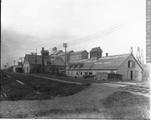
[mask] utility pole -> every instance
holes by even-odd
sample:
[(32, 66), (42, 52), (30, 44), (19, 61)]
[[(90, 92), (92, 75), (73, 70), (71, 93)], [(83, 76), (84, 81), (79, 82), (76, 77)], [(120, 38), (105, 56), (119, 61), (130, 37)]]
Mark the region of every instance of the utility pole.
[(63, 47), (65, 48), (65, 63), (64, 68), (65, 66), (64, 71), (65, 69), (65, 75), (66, 73), (66, 53), (67, 43), (63, 43)]

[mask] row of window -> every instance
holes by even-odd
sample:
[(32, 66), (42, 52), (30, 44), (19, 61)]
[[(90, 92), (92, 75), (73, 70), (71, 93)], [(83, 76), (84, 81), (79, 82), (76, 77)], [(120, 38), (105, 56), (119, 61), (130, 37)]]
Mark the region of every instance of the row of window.
[[(85, 75), (92, 75), (92, 72), (84, 72)], [(76, 75), (83, 75), (83, 73), (82, 72), (78, 73), (80, 72), (76, 72)]]

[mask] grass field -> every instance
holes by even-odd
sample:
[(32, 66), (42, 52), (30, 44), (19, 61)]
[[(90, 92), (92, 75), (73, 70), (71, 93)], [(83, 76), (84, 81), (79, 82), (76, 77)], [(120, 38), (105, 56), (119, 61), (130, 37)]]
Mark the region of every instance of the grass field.
[[(1, 76), (1, 89), (0, 94), (1, 92), (1, 96), (0, 100), (26, 100), (43, 99), (50, 99), (56, 96), (66, 96), (74, 94), (89, 86), (89, 84), (79, 85), (64, 83), (59, 82), (55, 81), (48, 80), (46, 79), (42, 79), (30, 76), (31, 75), (17, 75), (2, 73)], [(24, 84), (20, 84), (19, 82), (17, 82), (18, 80), (22, 82)]]
[[(150, 112), (149, 103), (149, 98), (140, 95), (136, 95), (118, 88), (109, 86), (106, 86), (101, 83), (96, 83), (91, 85), (87, 84), (79, 85), (74, 84), (62, 83), (45, 79), (36, 78), (29, 75), (24, 75), (20, 74), (16, 75), (10, 74), (4, 74), (1, 83), (2, 87), (1, 91), (1, 95), (3, 94), (3, 97), (1, 97), (0, 108), (0, 116), (3, 118), (48, 118), (46, 119), (53, 118), (94, 118), (111, 119), (138, 120), (149, 120), (149, 110)], [(19, 80), (25, 84), (22, 85), (15, 80)]]
[(113, 118), (123, 119), (134, 120), (149, 120), (149, 116), (150, 106), (149, 99), (145, 97), (139, 95), (135, 95), (131, 93), (124, 91), (119, 91), (112, 94), (106, 98), (100, 101), (103, 105), (105, 109), (104, 114), (105, 112), (106, 116), (110, 115)]

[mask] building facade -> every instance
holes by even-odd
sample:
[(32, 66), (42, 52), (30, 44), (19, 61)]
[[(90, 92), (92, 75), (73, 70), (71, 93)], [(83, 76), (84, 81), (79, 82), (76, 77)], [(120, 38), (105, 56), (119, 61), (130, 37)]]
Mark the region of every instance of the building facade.
[[(66, 54), (66, 64), (67, 66), (70, 60), (70, 57), (71, 53), (75, 52), (72, 50), (71, 51), (67, 51)], [(61, 57), (64, 62), (65, 65), (65, 53), (63, 52), (61, 53), (57, 56)]]
[(102, 57), (102, 52), (103, 52), (101, 48), (99, 47), (94, 47), (96, 48), (92, 48), (90, 52), (90, 58), (97, 58), (97, 59)]
[(125, 80), (133, 80), (140, 81), (142, 80), (143, 68), (141, 66), (132, 54), (122, 54), (124, 55), (120, 55), (108, 56), (102, 57), (98, 59), (87, 59), (82, 61), (78, 61), (70, 64), (67, 70), (67, 74), (68, 76), (77, 77), (82, 77), (86, 75), (98, 75), (102, 73), (113, 73), (122, 75), (122, 79)]
[(41, 72), (42, 70), (41, 71), (42, 63), (42, 57), (40, 55), (32, 54), (26, 54), (24, 58), (24, 62), (23, 67), (24, 73), (28, 73)]
[(69, 57), (69, 62), (73, 62), (78, 60), (87, 59), (88, 59), (88, 52), (86, 50), (82, 50), (84, 51), (72, 52)]

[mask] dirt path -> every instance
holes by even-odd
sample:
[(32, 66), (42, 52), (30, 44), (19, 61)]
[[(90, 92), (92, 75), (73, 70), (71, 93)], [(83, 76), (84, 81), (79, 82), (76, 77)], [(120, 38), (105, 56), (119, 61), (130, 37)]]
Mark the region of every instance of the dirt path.
[[(112, 93), (118, 90), (118, 89), (112, 87), (108, 87), (101, 84), (93, 84), (88, 88), (78, 93), (71, 96), (65, 97), (55, 97), (54, 99), (48, 100), (40, 100), (14, 101), (1, 101), (0, 104), (0, 113), (2, 117), (18, 117), (43, 118), (58, 118), (59, 116), (63, 116), (60, 118), (71, 118), (75, 116), (82, 118), (92, 118), (90, 117), (96, 118), (96, 117), (100, 118), (105, 117), (102, 115), (104, 114), (100, 112), (98, 113), (91, 111), (96, 109), (101, 111), (101, 109), (103, 109), (101, 105), (100, 100), (106, 97)], [(57, 114), (49, 111), (63, 110), (61, 111), (74, 111), (75, 109), (87, 111), (85, 114), (79, 114), (75, 113), (67, 114), (69, 113), (63, 114)], [(44, 113), (36, 117), (36, 115), (42, 113)]]

